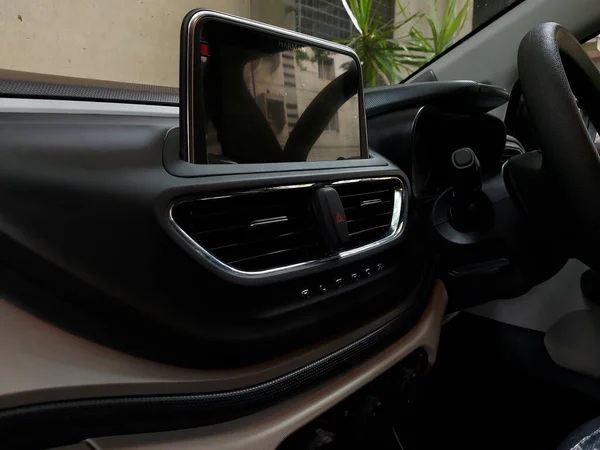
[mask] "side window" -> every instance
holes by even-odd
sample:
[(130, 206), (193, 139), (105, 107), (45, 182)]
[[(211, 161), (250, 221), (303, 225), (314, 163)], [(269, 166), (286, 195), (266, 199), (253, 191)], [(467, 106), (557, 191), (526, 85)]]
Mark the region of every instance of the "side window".
[(591, 59), (595, 62), (596, 66), (600, 69), (600, 34), (590, 40), (584, 44), (584, 47)]
[[(112, 1), (23, 0), (11, 1), (5, 0), (1, 11), (2, 41), (0, 48), (0, 69), (115, 82), (121, 82), (177, 88), (179, 83), (179, 32), (182, 19), (192, 8), (206, 8), (252, 19), (351, 46), (363, 61), (364, 81), (369, 87), (399, 82), (472, 32), (485, 26), (522, 0), (195, 0), (120, 1), (117, 14)], [(336, 78), (334, 59), (323, 57), (314, 69), (320, 79), (328, 81)], [(295, 56), (291, 53), (264, 63), (274, 67), (280, 65), (289, 70)], [(294, 82), (289, 77), (283, 81), (286, 87)], [(294, 111), (286, 108), (286, 114), (293, 119)], [(281, 124), (277, 111), (274, 123)]]

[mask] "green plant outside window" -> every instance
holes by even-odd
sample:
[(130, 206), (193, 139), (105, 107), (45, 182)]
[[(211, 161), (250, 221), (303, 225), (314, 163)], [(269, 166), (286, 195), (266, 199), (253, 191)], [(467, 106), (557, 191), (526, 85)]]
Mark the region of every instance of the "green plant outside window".
[(347, 11), (351, 16), (356, 32), (352, 38), (343, 42), (355, 50), (362, 63), (365, 87), (374, 87), (382, 81), (387, 84), (396, 83), (442, 52), (453, 43), (456, 37), (464, 28), (471, 0), (467, 0), (460, 7), (456, 0), (448, 0), (442, 12), (438, 7), (438, 0), (434, 0), (432, 14), (421, 13), (407, 14), (401, 0), (397, 0), (397, 6), (401, 17), (385, 21), (380, 13), (381, 0), (343, 0)]

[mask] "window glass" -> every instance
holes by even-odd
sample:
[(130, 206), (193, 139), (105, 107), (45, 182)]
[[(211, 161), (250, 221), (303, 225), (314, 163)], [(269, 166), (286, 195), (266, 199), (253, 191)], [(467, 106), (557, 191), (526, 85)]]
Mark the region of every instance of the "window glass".
[(600, 35), (591, 39), (583, 45), (586, 52), (600, 70)]
[[(183, 15), (195, 8), (208, 8), (249, 18), (352, 46), (363, 60), (366, 85), (397, 83), (473, 30), (485, 24), (517, 0), (18, 0), (0, 0), (0, 38), (3, 44), (0, 48), (0, 68), (14, 70), (76, 77), (174, 87), (178, 87), (179, 45), (179, 30)], [(324, 58), (319, 64), (319, 77), (326, 79), (332, 78), (332, 63)]]

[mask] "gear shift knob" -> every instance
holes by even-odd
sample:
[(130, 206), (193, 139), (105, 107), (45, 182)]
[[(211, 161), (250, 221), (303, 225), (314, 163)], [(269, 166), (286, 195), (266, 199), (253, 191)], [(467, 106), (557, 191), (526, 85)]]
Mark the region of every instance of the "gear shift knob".
[(481, 169), (479, 161), (472, 149), (468, 148), (462, 148), (453, 152), (451, 158), (452, 165), (453, 201), (450, 210), (450, 219), (454, 227), (460, 230), (466, 230), (478, 222), (478, 203), (481, 198), (481, 190), (482, 186)]
[(452, 153), (452, 179), (454, 191), (454, 197), (459, 201), (469, 201), (481, 191), (482, 182), (481, 177), (481, 167), (478, 159), (474, 152), (469, 148), (462, 148)]

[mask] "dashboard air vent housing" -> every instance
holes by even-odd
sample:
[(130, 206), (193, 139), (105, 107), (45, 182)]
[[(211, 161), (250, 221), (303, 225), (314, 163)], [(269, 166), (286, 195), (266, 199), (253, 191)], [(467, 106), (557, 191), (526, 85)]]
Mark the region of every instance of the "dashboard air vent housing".
[[(308, 271), (315, 272), (319, 267), (335, 263), (338, 259), (351, 258), (364, 252), (388, 245), (402, 234), (407, 216), (407, 192), (403, 181), (395, 176), (381, 178), (348, 180), (273, 187), (239, 192), (210, 194), (206, 196), (178, 200), (170, 205), (170, 223), (195, 258), (229, 278), (246, 283), (260, 283), (267, 278), (272, 279), (289, 272)], [(316, 202), (317, 191), (324, 187), (333, 187), (338, 194), (344, 209), (349, 233), (349, 242), (333, 251), (325, 243), (326, 232), (317, 214), (321, 213)]]
[(345, 211), (350, 239), (347, 247), (352, 248), (373, 242), (386, 236), (392, 231), (392, 220), (394, 212), (396, 189), (394, 183), (388, 180), (340, 184), (334, 186), (338, 193)]
[(222, 262), (236, 269), (244, 271), (261, 271), (276, 267), (287, 266), (324, 256), (325, 250), (317, 230), (310, 203), (310, 191), (303, 189), (284, 189), (262, 192), (252, 192), (221, 196), (180, 202), (173, 207), (172, 214), (174, 222), (200, 246)]
[(513, 157), (521, 154), (525, 153), (525, 150), (520, 142), (515, 138), (511, 136), (507, 136), (504, 150), (502, 154), (502, 163), (504, 163)]

